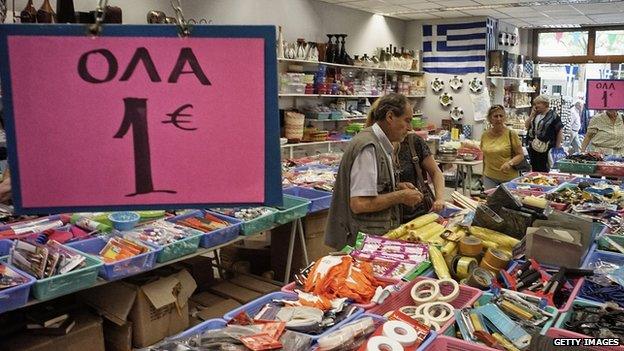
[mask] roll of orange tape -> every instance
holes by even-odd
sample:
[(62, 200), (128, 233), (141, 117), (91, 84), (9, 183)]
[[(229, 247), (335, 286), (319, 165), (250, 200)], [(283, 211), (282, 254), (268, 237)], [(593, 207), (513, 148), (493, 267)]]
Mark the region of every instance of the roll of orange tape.
[(511, 258), (506, 252), (498, 249), (489, 248), (485, 254), (483, 260), (487, 261), (489, 265), (495, 268), (502, 269), (506, 269), (509, 262)]
[(481, 239), (473, 236), (467, 236), (462, 239), (459, 246), (459, 251), (462, 256), (476, 257), (482, 252), (483, 246)]
[(479, 266), (491, 272), (496, 276), (499, 273), (500, 269), (495, 267), (491, 266), (487, 260), (483, 259), (480, 263)]

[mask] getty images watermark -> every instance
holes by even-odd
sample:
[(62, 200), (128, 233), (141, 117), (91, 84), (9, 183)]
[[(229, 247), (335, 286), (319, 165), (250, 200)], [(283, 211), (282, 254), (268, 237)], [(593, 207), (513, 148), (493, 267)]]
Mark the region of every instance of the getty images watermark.
[(553, 346), (620, 346), (620, 340), (617, 338), (553, 338)]

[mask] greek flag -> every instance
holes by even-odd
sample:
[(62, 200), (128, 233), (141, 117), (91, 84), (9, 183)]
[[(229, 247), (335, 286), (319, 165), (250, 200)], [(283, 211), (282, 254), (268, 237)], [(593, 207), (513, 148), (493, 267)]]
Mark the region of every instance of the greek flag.
[(486, 63), (486, 53), (487, 33), (488, 27), (485, 21), (475, 22), (431, 25), (423, 25), (423, 68), (425, 72), (434, 73), (458, 74), (479, 73), (485, 73)]

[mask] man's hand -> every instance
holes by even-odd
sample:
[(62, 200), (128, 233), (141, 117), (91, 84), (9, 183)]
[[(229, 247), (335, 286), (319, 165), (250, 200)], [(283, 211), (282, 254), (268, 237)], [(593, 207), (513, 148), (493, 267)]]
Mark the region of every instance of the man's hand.
[(398, 190), (415, 189), (417, 188), (410, 182), (401, 182), (397, 184), (397, 186)]
[(11, 181), (10, 177), (8, 177), (1, 182), (0, 183), (0, 203), (3, 203), (8, 204), (11, 199)]
[(413, 207), (422, 202), (423, 198), (423, 195), (419, 190), (415, 189), (403, 189), (405, 190), (400, 190), (400, 199), (401, 203), (407, 206)]
[(436, 200), (433, 204), (431, 210), (435, 212), (439, 212), (443, 210), (445, 206), (445, 201), (443, 200)]

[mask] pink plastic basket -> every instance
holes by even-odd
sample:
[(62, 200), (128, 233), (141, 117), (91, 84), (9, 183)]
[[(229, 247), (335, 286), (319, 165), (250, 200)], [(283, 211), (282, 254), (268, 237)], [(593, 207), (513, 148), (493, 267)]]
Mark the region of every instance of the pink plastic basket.
[(438, 335), (428, 347), (423, 351), (474, 351), (493, 350), (497, 350), (488, 347), (481, 344), (473, 343), (451, 337), (440, 335)]
[[(573, 332), (568, 330), (556, 328), (551, 328), (547, 331), (546, 336), (553, 338), (592, 338), (586, 335)], [(624, 346), (582, 346), (590, 350), (603, 351), (620, 351), (624, 350)]]
[[(385, 300), (383, 304), (376, 306), (367, 312), (380, 315), (383, 315), (388, 312), (393, 311), (405, 306), (413, 306), (414, 302), (411, 296), (411, 290), (413, 285), (422, 280), (438, 280), (433, 278), (423, 277), (418, 277), (409, 283), (393, 296)], [(459, 309), (470, 306), (481, 296), (482, 291), (478, 289), (463, 285), (459, 285), (459, 296), (449, 303), (457, 309)], [(438, 333), (442, 334), (448, 327), (454, 323), (454, 318), (453, 318), (443, 325)], [(442, 289), (442, 293), (447, 294), (452, 291), (452, 286), (444, 285)]]
[[(399, 295), (406, 289), (411, 289), (411, 284), (406, 282), (383, 278), (377, 278), (377, 280), (387, 283), (388, 285), (392, 284), (397, 285), (398, 291), (392, 293), (387, 299), (388, 300), (392, 299)], [(296, 283), (292, 282), (282, 287), (280, 291), (287, 293), (293, 293), (296, 287)], [(367, 311), (378, 305), (373, 302), (366, 304), (353, 304)], [(408, 293), (409, 296), (409, 290)]]
[[(572, 306), (584, 282), (584, 278), (580, 278), (575, 281), (571, 281), (570, 283), (573, 287), (569, 297), (565, 304), (559, 308), (555, 307), (561, 313), (568, 311)], [(515, 264), (511, 264), (507, 271), (507, 272), (512, 273), (516, 270), (518, 263), (516, 262)], [(533, 294), (527, 293), (528, 296)], [(525, 293), (523, 290), (521, 293)]]

